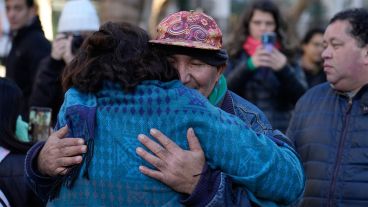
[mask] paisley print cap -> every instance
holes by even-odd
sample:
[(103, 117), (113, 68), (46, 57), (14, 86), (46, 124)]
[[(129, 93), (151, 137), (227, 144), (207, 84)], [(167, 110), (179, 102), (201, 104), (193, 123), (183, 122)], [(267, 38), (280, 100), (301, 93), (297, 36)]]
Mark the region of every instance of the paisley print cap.
[(222, 34), (220, 29), (213, 18), (201, 12), (193, 11), (182, 11), (175, 13), (171, 14), (161, 21), (157, 27), (157, 35), (155, 39), (150, 41), (150, 43), (168, 45), (180, 46), (185, 47), (202, 49), (211, 50), (220, 50), (222, 46)]

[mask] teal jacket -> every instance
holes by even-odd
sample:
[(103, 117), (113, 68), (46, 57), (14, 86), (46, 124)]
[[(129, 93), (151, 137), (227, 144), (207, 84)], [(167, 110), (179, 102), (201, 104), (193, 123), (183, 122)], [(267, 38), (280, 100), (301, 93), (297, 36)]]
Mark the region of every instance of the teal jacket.
[(277, 198), (281, 202), (287, 203), (294, 200), (302, 193), (304, 185), (304, 176), (300, 162), (291, 149), (286, 148), (280, 148), (269, 138), (246, 127), (240, 119), (221, 110), (211, 105), (206, 98), (193, 89), (188, 89), (178, 81), (163, 83), (156, 81), (145, 81), (131, 93), (123, 92), (118, 84), (105, 83), (103, 89), (95, 94), (87, 93), (82, 93), (75, 89), (70, 89), (65, 96), (65, 100), (58, 117), (59, 127), (68, 124), (71, 132), (69, 136), (74, 137), (85, 137), (89, 149), (81, 166), (76, 166), (73, 171), (61, 180), (62, 184), (59, 195), (48, 204), (52, 206), (63, 206), (68, 205), (81, 206), (179, 206), (179, 194), (164, 185), (141, 174), (138, 169), (139, 165), (150, 165), (138, 157), (135, 152), (135, 148), (141, 145), (136, 138), (139, 133), (148, 134), (150, 128), (157, 128), (169, 136), (180, 146), (187, 150), (186, 133), (187, 128), (193, 127), (202, 145), (209, 166), (214, 169), (219, 169), (226, 174), (236, 183), (252, 192), (258, 197)]

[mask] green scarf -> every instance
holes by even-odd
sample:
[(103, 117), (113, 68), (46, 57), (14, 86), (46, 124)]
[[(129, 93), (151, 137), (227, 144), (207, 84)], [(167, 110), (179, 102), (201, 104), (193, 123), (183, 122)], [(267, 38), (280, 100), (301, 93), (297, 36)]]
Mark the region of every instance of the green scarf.
[(227, 90), (227, 83), (225, 78), (224, 75), (221, 75), (218, 81), (208, 98), (209, 102), (215, 106), (219, 105), (220, 103), (223, 99)]

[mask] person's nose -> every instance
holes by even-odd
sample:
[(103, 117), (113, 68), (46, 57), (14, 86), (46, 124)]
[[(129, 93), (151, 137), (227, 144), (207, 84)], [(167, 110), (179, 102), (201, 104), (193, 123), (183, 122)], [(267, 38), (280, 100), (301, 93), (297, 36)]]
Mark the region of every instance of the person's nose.
[(331, 58), (331, 52), (329, 47), (325, 47), (327, 48), (323, 48), (325, 49), (323, 50), (321, 56), (322, 56), (322, 60), (323, 59)]
[(178, 64), (177, 67), (178, 73), (179, 71), (180, 80), (184, 85), (189, 82), (190, 82), (190, 74), (187, 69), (185, 64)]
[(263, 35), (263, 33), (268, 32), (268, 27), (266, 23), (261, 23), (260, 25), (260, 29), (262, 33)]

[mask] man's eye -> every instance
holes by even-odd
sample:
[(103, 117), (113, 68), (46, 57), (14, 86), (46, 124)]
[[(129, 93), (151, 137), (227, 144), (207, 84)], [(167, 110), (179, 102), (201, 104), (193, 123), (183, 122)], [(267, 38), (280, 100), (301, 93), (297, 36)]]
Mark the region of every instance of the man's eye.
[(205, 64), (201, 63), (198, 63), (194, 62), (196, 63), (190, 63), (195, 66), (201, 66)]
[(342, 45), (340, 44), (332, 44), (332, 47), (336, 49), (340, 47)]

